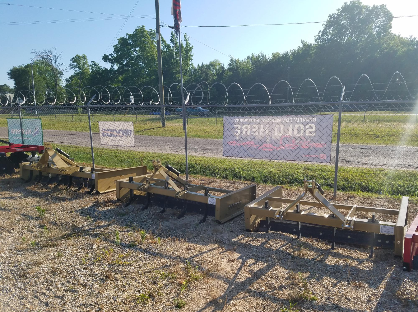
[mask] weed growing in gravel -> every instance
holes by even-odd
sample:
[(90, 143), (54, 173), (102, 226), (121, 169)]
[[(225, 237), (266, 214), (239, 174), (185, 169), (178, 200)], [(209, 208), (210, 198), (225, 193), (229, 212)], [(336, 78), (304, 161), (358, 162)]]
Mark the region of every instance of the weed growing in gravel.
[(106, 260), (110, 260), (114, 252), (113, 248), (108, 248), (110, 249), (104, 249), (98, 252), (98, 255), (95, 257), (94, 262), (97, 262)]
[(146, 236), (147, 235), (145, 230), (141, 230), (140, 233), (141, 243), (145, 240)]
[(149, 302), (150, 298), (149, 294), (147, 294), (141, 293), (137, 298), (137, 302), (143, 304), (147, 304)]
[(296, 309), (296, 303), (289, 302), (289, 307), (282, 307), (280, 310), (280, 312), (297, 312), (300, 310)]
[(308, 251), (303, 243), (297, 243), (294, 249), (294, 256), (301, 258), (307, 258), (309, 255), (309, 249)]
[(162, 271), (160, 272), (159, 272), (161, 280), (162, 279), (174, 279), (178, 276), (176, 274), (171, 272), (166, 272)]
[(40, 218), (43, 218), (45, 214), (46, 211), (44, 207), (43, 209), (41, 206), (36, 206), (35, 209), (36, 209), (38, 213)]
[[(110, 248), (107, 249), (99, 250), (97, 254), (94, 258), (93, 262), (97, 263), (98, 262), (104, 262), (108, 264), (115, 265), (128, 265), (132, 263), (124, 259), (130, 256), (130, 254), (129, 253), (125, 254), (121, 253), (122, 254), (117, 254), (114, 249)], [(87, 261), (88, 255), (87, 257), (83, 258), (83, 263), (84, 265)]]
[(120, 246), (121, 242), (119, 231), (116, 230), (115, 233), (115, 242), (118, 246), (119, 244)]
[(180, 294), (184, 292), (192, 282), (202, 279), (203, 277), (199, 270), (198, 266), (192, 266), (190, 262), (186, 260), (185, 272), (181, 275), (185, 274), (186, 275), (184, 279), (179, 281), (180, 289)]
[(292, 272), (289, 277), (289, 280), (293, 282), (291, 282), (291, 286), (290, 293), (287, 299), (293, 304), (295, 304), (304, 301), (316, 301), (318, 298), (312, 294), (312, 292), (309, 288), (309, 286), (307, 280), (303, 277), (301, 273), (299, 271), (298, 273)]
[(118, 255), (116, 259), (113, 262), (112, 260), (112, 264), (119, 265), (128, 265), (131, 263), (122, 259), (126, 258), (124, 257), (128, 257), (128, 255), (122, 254), (121, 254), (119, 255)]
[(32, 247), (36, 247), (38, 243), (35, 241), (31, 241), (30, 244)]
[(191, 265), (189, 261), (186, 261), (186, 266), (187, 278), (190, 282), (199, 280), (203, 278), (202, 274), (199, 271), (199, 270), (198, 266), (194, 267)]
[(180, 298), (176, 298), (174, 301), (174, 304), (175, 308), (180, 309), (182, 309), (184, 306), (185, 308), (186, 302)]

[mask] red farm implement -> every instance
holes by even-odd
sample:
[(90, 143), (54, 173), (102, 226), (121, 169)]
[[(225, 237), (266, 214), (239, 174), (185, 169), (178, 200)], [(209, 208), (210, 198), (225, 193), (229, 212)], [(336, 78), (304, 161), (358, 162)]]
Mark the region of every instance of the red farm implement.
[(404, 243), (403, 266), (405, 270), (410, 271), (413, 269), (418, 271), (418, 214), (412, 223), (410, 227), (405, 235)]
[[(44, 149), (44, 146), (36, 145), (30, 145), (9, 143), (8, 141), (0, 140), (1, 143), (4, 143), (8, 145), (0, 146), (0, 174), (9, 174), (13, 173), (15, 168), (19, 168), (21, 162), (26, 161), (29, 157), (28, 153), (30, 152), (34, 157), (36, 153), (43, 153)], [(9, 156), (6, 155), (9, 154)]]

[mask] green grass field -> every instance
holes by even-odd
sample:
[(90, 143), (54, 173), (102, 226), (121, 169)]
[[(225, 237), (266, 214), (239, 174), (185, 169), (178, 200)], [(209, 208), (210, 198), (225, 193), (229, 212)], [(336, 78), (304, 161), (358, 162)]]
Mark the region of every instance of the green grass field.
[[(248, 181), (261, 184), (296, 186), (302, 186), (304, 179), (315, 179), (326, 189), (332, 189), (334, 180), (334, 165), (303, 164), (260, 160), (229, 159), (191, 156), (189, 160), (189, 173), (193, 175), (200, 175), (225, 179)], [(418, 196), (418, 172), (414, 171), (400, 170), (395, 171), (383, 169), (339, 167), (338, 191), (389, 195), (394, 196)], [(145, 165), (151, 170), (153, 160), (158, 159), (164, 164), (169, 164), (185, 173), (185, 159), (183, 155), (126, 151), (95, 148), (95, 160), (97, 165), (113, 168), (119, 167), (129, 167)], [(59, 146), (79, 162), (91, 163), (91, 153), (88, 147)]]
[[(348, 113), (343, 115), (341, 130), (341, 144), (364, 144), (397, 145), (402, 141), (402, 145), (414, 146), (418, 146), (418, 121), (415, 115), (383, 113), (375, 114), (353, 113)], [(179, 137), (184, 136), (182, 125), (182, 120), (177, 116), (167, 116), (165, 129), (161, 127), (161, 121), (159, 115), (115, 115), (93, 114), (92, 123), (93, 132), (98, 132), (98, 121), (132, 121), (134, 124), (135, 133), (145, 135)], [(89, 130), (87, 114), (57, 115), (41, 116), (43, 129), (48, 130), (67, 130), (87, 132)], [(222, 139), (223, 135), (223, 121), (222, 117), (200, 118), (191, 117), (188, 121), (188, 136), (196, 138)], [(337, 123), (338, 123), (337, 114), (334, 113), (333, 142), (336, 143)], [(7, 123), (6, 118), (11, 116), (0, 115), (0, 127), (7, 127)]]

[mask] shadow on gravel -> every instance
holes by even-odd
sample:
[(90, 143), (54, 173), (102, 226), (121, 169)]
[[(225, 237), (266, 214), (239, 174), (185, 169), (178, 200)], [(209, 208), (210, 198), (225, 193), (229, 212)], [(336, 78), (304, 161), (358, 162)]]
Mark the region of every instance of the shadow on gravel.
[[(207, 303), (198, 311), (221, 311), (231, 303), (247, 298), (266, 300), (273, 304), (282, 307), (282, 311), (293, 311), (290, 309), (318, 310), (361, 311), (345, 308), (343, 303), (356, 299), (351, 297), (353, 293), (361, 294), (366, 287), (371, 288), (373, 292), (368, 301), (376, 302), (374, 310), (380, 311), (380, 305), (387, 307), (388, 301), (392, 302), (393, 310), (409, 310), (416, 306), (417, 300), (406, 290), (402, 292), (403, 281), (412, 274), (401, 271), (401, 260), (394, 259), (392, 250), (376, 249), (374, 259), (367, 258), (369, 252), (367, 248), (339, 245), (332, 251), (329, 244), (314, 239), (302, 238), (277, 232), (263, 233), (250, 233), (245, 231), (244, 220), (242, 215), (224, 224), (218, 224), (213, 217), (208, 217), (205, 223), (198, 223), (203, 217), (199, 214), (187, 214), (178, 220), (179, 212), (168, 207), (165, 213), (161, 213), (162, 207), (152, 204), (144, 211), (144, 204), (138, 201), (127, 206), (123, 203), (116, 200), (114, 196), (88, 195), (86, 189), (77, 192), (73, 189), (51, 185), (32, 184), (27, 186), (33, 197), (41, 197), (52, 196), (53, 200), (70, 202), (83, 196), (93, 196), (94, 202), (89, 206), (76, 209), (76, 212), (92, 221), (86, 226), (69, 225), (67, 233), (53, 239), (57, 242), (74, 236), (95, 238), (99, 237), (107, 242), (135, 252), (162, 258), (170, 259), (201, 266), (210, 278), (220, 281), (227, 286), (225, 290)], [(159, 237), (178, 240), (206, 247), (203, 251), (191, 251), (191, 255), (183, 256), (181, 251), (173, 255), (148, 245), (134, 245), (124, 241), (116, 241), (114, 236), (108, 235), (103, 236), (100, 232), (114, 225), (120, 226), (125, 231), (140, 229)], [(222, 257), (229, 253), (239, 255), (233, 259), (236, 268), (232, 277), (228, 277), (219, 270), (209, 268), (200, 258), (212, 254)], [(286, 270), (287, 284), (277, 278), (276, 270)], [(257, 285), (271, 281), (275, 282), (266, 288)], [(318, 287), (328, 283), (328, 294)], [(351, 289), (346, 294), (338, 289)], [(73, 196), (68, 199), (68, 192)], [(22, 215), (27, 218), (32, 216)]]
[[(344, 308), (344, 304), (330, 303), (354, 300), (351, 291), (346, 294), (336, 291), (327, 295), (316, 288), (317, 283), (332, 283), (331, 288), (349, 288), (360, 294), (363, 287), (369, 287), (380, 293), (381, 285), (393, 283), (393, 272), (402, 275), (401, 260), (394, 259), (392, 250), (376, 249), (374, 259), (367, 258), (370, 249), (343, 245), (337, 245), (335, 250), (331, 250), (330, 244), (313, 239), (304, 238), (298, 239), (294, 236), (277, 232), (263, 233), (250, 233), (245, 231), (243, 215), (223, 224), (219, 224), (210, 216), (205, 223), (200, 224), (201, 214), (186, 214), (183, 218), (177, 219), (179, 211), (168, 208), (165, 213), (161, 213), (162, 207), (151, 205), (147, 210), (142, 210), (143, 204), (136, 202), (127, 206), (115, 200), (106, 200), (78, 210), (80, 214), (109, 225), (116, 224), (125, 227), (135, 227), (159, 237), (175, 239), (210, 248), (187, 257), (170, 255), (153, 248), (134, 246), (121, 242), (118, 245), (131, 250), (159, 257), (197, 264), (201, 256), (218, 250), (219, 255), (229, 252), (238, 253), (239, 257), (235, 260), (241, 263), (232, 278), (228, 278), (215, 271), (208, 271), (208, 275), (227, 284), (227, 289), (220, 295), (206, 304), (200, 311), (221, 311), (234, 300), (240, 300), (244, 297), (262, 298), (283, 307), (317, 310), (359, 311)], [(287, 271), (287, 276), (296, 280), (291, 289), (293, 293), (284, 298), (278, 295), (285, 290), (275, 276), (274, 272), (278, 267)], [(255, 284), (275, 279), (279, 284), (266, 290), (254, 290)], [(96, 228), (82, 229), (81, 235), (95, 237)], [(262, 268), (251, 270), (254, 263), (258, 263)], [(318, 295), (328, 303), (317, 303)], [(251, 271), (251, 275), (243, 279), (247, 274), (242, 271)], [(117, 244), (112, 238), (107, 238), (108, 242)], [(345, 248), (350, 250), (349, 255), (343, 253)], [(200, 262), (199, 266), (206, 269), (205, 264)], [(366, 299), (375, 302), (376, 297)], [(209, 245), (216, 245), (215, 249)], [(400, 300), (395, 300), (396, 305)]]

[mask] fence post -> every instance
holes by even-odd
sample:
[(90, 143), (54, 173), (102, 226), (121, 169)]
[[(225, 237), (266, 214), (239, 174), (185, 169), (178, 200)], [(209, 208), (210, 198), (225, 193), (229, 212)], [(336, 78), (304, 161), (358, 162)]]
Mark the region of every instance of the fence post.
[(22, 144), (24, 144), (23, 126), (22, 117), (21, 107), (19, 104), (19, 115), (20, 125), (20, 129)]
[(335, 167), (334, 186), (334, 190), (333, 199), (336, 200), (337, 192), (337, 183), (338, 175), (339, 155), (340, 136), (341, 132), (341, 124), (342, 114), (343, 102), (345, 90), (345, 86), (343, 86), (341, 95), (339, 103), (339, 113), (338, 122), (337, 139), (336, 148)]
[(92, 173), (94, 173), (95, 167), (94, 151), (93, 148), (93, 140), (92, 135), (91, 120), (90, 107), (89, 107), (91, 102), (93, 101), (96, 95), (93, 95), (93, 96), (87, 104), (88, 115), (89, 127), (90, 140), (91, 146), (92, 164)]
[(185, 104), (185, 102), (183, 90), (183, 83), (182, 62), (182, 53), (181, 40), (180, 29), (178, 32), (179, 47), (180, 79), (181, 83), (180, 84), (181, 94), (182, 106), (183, 124), (183, 128), (185, 135), (185, 169), (186, 181), (188, 181), (188, 156), (187, 127), (188, 123), (187, 112)]

